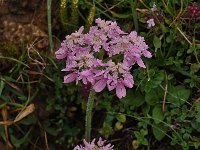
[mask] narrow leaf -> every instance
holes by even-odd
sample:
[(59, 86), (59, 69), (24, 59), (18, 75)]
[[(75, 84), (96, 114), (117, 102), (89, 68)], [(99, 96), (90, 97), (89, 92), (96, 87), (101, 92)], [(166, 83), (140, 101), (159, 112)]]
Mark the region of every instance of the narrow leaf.
[(158, 37), (154, 36), (153, 41), (154, 47), (157, 48), (161, 48), (161, 41)]

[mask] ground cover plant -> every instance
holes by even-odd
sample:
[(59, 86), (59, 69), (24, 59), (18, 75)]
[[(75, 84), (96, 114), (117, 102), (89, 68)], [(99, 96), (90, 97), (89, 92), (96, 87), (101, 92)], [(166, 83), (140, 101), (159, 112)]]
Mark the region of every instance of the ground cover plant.
[[(5, 0), (0, 2), (0, 50), (0, 108), (1, 112), (0, 127), (0, 149), (33, 150), (51, 150), (92, 149), (96, 148), (103, 149), (127, 150), (136, 149), (169, 150), (174, 149), (181, 150), (200, 149), (200, 65), (199, 61), (200, 51), (200, 2), (189, 0), (164, 0), (158, 1), (136, 0), (61, 0), (57, 1), (51, 0), (30, 0)], [(125, 48), (128, 44), (127, 37), (131, 37), (131, 33), (137, 33), (137, 37), (144, 38), (146, 46), (141, 50), (137, 51), (129, 61), (124, 61), (123, 58), (130, 58), (131, 54), (124, 55)], [(89, 93), (92, 85), (96, 92), (94, 96), (94, 105), (92, 111), (91, 133), (90, 138), (85, 137), (85, 118)], [(99, 70), (105, 70), (112, 76), (116, 75), (110, 68), (114, 67), (113, 62), (126, 70), (126, 79), (122, 73), (116, 78), (123, 78), (123, 85), (115, 83), (119, 80), (113, 79), (105, 82), (105, 71), (100, 73)], [(87, 40), (76, 43), (84, 49), (84, 54), (76, 49), (71, 45), (64, 45), (70, 41), (67, 36), (80, 33)], [(102, 20), (117, 27), (118, 34), (105, 36), (108, 31), (100, 32)], [(135, 47), (128, 46), (134, 52), (143, 44), (132, 42)], [(80, 60), (82, 56), (89, 62), (81, 64)], [(125, 43), (119, 50), (115, 46), (121, 43)], [(101, 35), (101, 40), (93, 38), (97, 35)], [(69, 59), (69, 53), (77, 57)], [(68, 74), (77, 71), (83, 74)], [(124, 67), (121, 62), (126, 63), (128, 68)], [(78, 82), (68, 83), (75, 80), (83, 80)], [(83, 73), (89, 67), (93, 69)], [(91, 56), (90, 49), (95, 49)], [(112, 44), (113, 50), (108, 49)], [(91, 46), (88, 51), (87, 45)], [(140, 61), (135, 59), (141, 57)], [(111, 41), (116, 37), (115, 41)]]

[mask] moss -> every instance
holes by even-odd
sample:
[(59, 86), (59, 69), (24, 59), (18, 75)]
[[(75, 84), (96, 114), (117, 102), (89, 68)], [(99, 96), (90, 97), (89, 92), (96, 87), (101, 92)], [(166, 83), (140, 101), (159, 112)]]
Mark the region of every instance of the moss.
[(2, 42), (4, 43), (0, 43), (0, 54), (5, 57), (15, 57), (16, 58), (20, 54), (18, 49), (14, 44), (7, 42)]
[(3, 69), (9, 68), (15, 63), (9, 59), (6, 58), (13, 58), (18, 59), (20, 55), (19, 49), (13, 44), (8, 42), (3, 42), (1, 43), (0, 44), (0, 56), (3, 56), (1, 57), (0, 58), (0, 71), (5, 70)]

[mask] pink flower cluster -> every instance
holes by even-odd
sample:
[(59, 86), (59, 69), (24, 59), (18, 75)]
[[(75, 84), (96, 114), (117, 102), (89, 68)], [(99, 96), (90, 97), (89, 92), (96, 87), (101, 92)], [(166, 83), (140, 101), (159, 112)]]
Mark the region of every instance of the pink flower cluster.
[(109, 91), (116, 89), (116, 94), (120, 99), (126, 96), (126, 88), (124, 87), (132, 88), (134, 83), (133, 78), (130, 72), (131, 67), (135, 64), (138, 64), (140, 67), (145, 68), (145, 66), (141, 58), (142, 54), (145, 57), (150, 58), (151, 54), (148, 50), (147, 51), (148, 47), (145, 42), (143, 37), (137, 35), (137, 32), (133, 31), (129, 34), (122, 31), (116, 22), (101, 20), (99, 17), (96, 21), (96, 26), (91, 26), (88, 33), (84, 34), (83, 32), (84, 28), (82, 27), (76, 32), (66, 36), (66, 39), (62, 42), (61, 47), (55, 54), (57, 59), (66, 59), (66, 67), (62, 71), (68, 72), (64, 79), (64, 83), (69, 83), (75, 81), (78, 83), (78, 81), (82, 80), (83, 84), (91, 84), (96, 92), (100, 92), (107, 86)]
[(198, 3), (194, 2), (192, 3), (187, 7), (187, 11), (189, 15), (192, 19), (195, 19), (200, 18), (200, 7), (196, 4)]
[(114, 146), (110, 144), (105, 145), (105, 141), (106, 142), (104, 139), (103, 141), (101, 137), (100, 137), (96, 145), (95, 143), (95, 139), (90, 143), (86, 142), (86, 140), (83, 140), (84, 146), (80, 145), (82, 146), (77, 146), (72, 150), (113, 150), (113, 148)]

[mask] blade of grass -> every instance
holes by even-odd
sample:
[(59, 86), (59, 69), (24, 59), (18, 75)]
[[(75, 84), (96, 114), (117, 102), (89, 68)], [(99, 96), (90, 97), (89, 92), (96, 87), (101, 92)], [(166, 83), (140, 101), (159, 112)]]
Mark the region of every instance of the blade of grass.
[[(100, 2), (97, 1), (96, 2), (97, 5), (96, 6), (100, 6), (100, 7), (96, 7), (96, 9), (97, 11), (105, 15), (105, 16), (108, 17), (109, 19), (111, 19), (111, 20), (115, 20), (113, 17), (108, 14), (108, 13), (106, 13), (108, 11), (107, 8), (106, 8), (104, 6), (100, 4)], [(87, 3), (90, 4), (91, 7), (93, 4), (92, 3)], [(104, 10), (102, 10), (103, 8)], [(101, 8), (100, 8), (101, 7)]]
[(57, 65), (51, 57), (47, 57), (47, 59), (51, 60), (50, 61), (57, 70), (58, 68), (58, 66)]
[(139, 2), (147, 9), (151, 9), (142, 1), (144, 0), (139, 0)]
[(195, 37), (194, 37), (192, 45), (194, 45), (194, 55), (198, 64), (200, 64), (199, 60), (196, 46), (195, 41)]
[(171, 25), (174, 24), (176, 21), (177, 20), (180, 18), (183, 11), (183, 1), (181, 0), (180, 2), (181, 6), (180, 10), (178, 14), (169, 26), (173, 26)]
[(52, 31), (51, 16), (51, 10), (52, 0), (47, 0), (47, 13), (48, 27), (49, 42), (50, 44), (50, 51), (53, 52), (53, 46)]
[(14, 61), (27, 67), (30, 68), (29, 66), (22, 62), (14, 58), (8, 57), (0, 56), (0, 59), (7, 59), (13, 61)]
[(2, 92), (4, 88), (5, 84), (3, 80), (1, 80), (0, 85), (0, 97), (2, 93)]
[(135, 31), (138, 32), (139, 31), (138, 20), (136, 8), (137, 6), (137, 0), (135, 0), (133, 3), (133, 0), (131, 0), (130, 2), (129, 0), (131, 7), (132, 11), (132, 15), (134, 23)]
[(31, 94), (31, 87), (29, 81), (29, 77), (28, 80), (27, 88), (28, 92), (28, 97), (24, 107), (24, 110), (26, 106), (27, 108), (28, 103), (29, 105)]
[(169, 2), (167, 0), (167, 5), (164, 0), (162, 0), (163, 5), (166, 11), (173, 17), (174, 17), (174, 15), (170, 10), (168, 4), (169, 6)]

